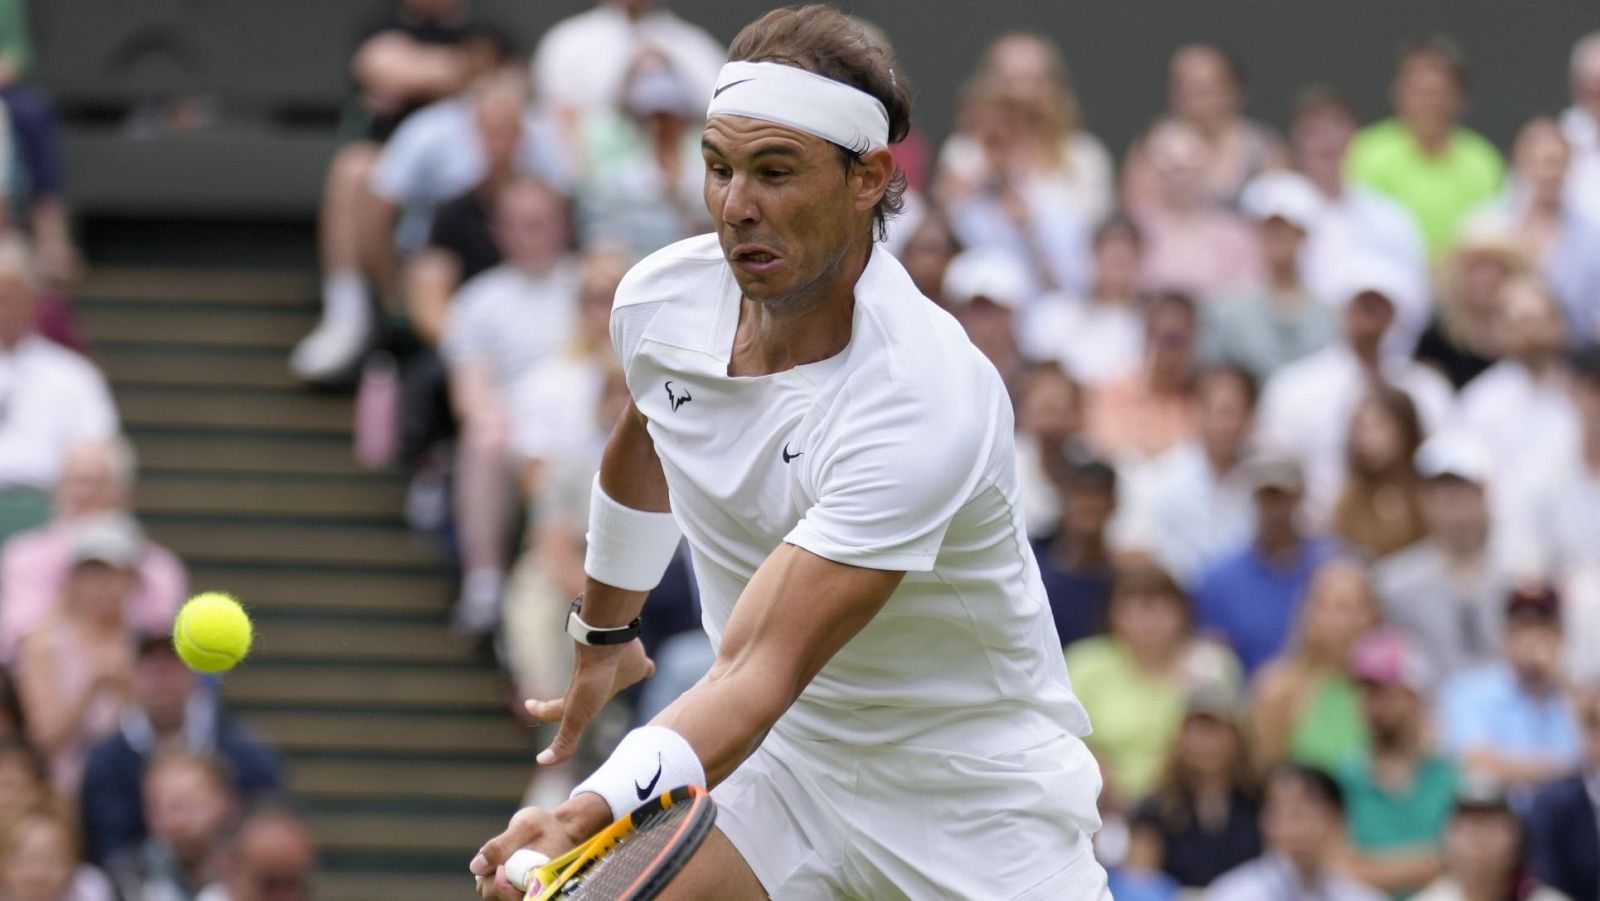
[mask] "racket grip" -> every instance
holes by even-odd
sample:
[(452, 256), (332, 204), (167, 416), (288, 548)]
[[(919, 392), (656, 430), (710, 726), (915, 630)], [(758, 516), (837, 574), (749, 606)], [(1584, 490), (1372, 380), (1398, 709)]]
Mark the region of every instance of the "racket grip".
[(520, 891), (527, 892), (531, 889), (530, 883), (533, 871), (549, 862), (549, 857), (530, 848), (523, 848), (516, 851), (505, 861), (504, 868), (508, 881)]

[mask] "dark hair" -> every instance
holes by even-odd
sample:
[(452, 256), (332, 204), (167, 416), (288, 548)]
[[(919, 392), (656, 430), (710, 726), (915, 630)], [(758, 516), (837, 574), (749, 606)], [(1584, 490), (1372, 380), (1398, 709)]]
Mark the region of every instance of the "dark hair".
[(1325, 84), (1313, 84), (1301, 90), (1294, 101), (1291, 114), (1291, 121), (1297, 123), (1310, 118), (1329, 115), (1336, 115), (1356, 123), (1360, 120), (1353, 106), (1344, 95), (1335, 88)]
[(1229, 362), (1216, 362), (1204, 366), (1196, 377), (1196, 388), (1202, 388), (1210, 380), (1232, 381), (1244, 396), (1250, 409), (1255, 410), (1259, 395), (1259, 383), (1253, 374), (1247, 369), (1237, 364)]
[(1396, 57), (1395, 76), (1410, 62), (1424, 58), (1443, 64), (1463, 92), (1470, 89), (1469, 74), (1464, 51), (1458, 42), (1445, 34), (1433, 33), (1412, 37), (1403, 43)]
[(1193, 627), (1193, 609), (1188, 595), (1174, 577), (1152, 557), (1142, 552), (1133, 552), (1120, 557), (1115, 568), (1109, 606), (1114, 607), (1128, 595), (1155, 595), (1169, 599), (1173, 607), (1181, 614), (1186, 630)]
[[(911, 97), (905, 79), (897, 75), (892, 47), (872, 35), (855, 20), (829, 5), (813, 4), (803, 7), (774, 9), (741, 30), (729, 48), (729, 61), (773, 62), (794, 66), (861, 90), (882, 102), (889, 116), (889, 144), (897, 143), (908, 135), (911, 123)], [(885, 240), (887, 218), (903, 211), (907, 177), (897, 164), (885, 191), (874, 211), (874, 232), (877, 240)], [(839, 147), (847, 171), (861, 162), (862, 154), (851, 148)]]
[(1091, 460), (1074, 464), (1068, 471), (1065, 484), (1066, 490), (1087, 490), (1100, 492), (1114, 497), (1116, 492), (1118, 477), (1115, 469), (1103, 462), (1096, 460)]
[(1146, 243), (1143, 231), (1133, 219), (1121, 210), (1108, 215), (1095, 229), (1092, 238), (1092, 247), (1097, 248), (1107, 241), (1117, 238), (1127, 239), (1142, 249)]
[(1297, 783), (1318, 802), (1342, 817), (1345, 810), (1345, 800), (1343, 791), (1338, 782), (1324, 770), (1313, 766), (1293, 763), (1286, 763), (1274, 768), (1268, 784), (1283, 782)]

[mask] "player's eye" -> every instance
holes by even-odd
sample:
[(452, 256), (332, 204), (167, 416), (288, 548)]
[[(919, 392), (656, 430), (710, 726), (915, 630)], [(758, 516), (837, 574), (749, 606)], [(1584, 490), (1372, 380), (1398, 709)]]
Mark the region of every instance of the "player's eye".
[(762, 171), (762, 177), (767, 180), (779, 180), (791, 174), (786, 170), (769, 168)]
[(721, 179), (726, 179), (731, 177), (731, 168), (724, 164), (712, 163), (708, 163), (707, 170), (715, 177)]

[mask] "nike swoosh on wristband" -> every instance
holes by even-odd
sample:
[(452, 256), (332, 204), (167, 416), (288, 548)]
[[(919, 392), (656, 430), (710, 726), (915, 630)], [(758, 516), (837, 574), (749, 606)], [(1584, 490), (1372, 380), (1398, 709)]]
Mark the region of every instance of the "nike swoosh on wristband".
[(748, 78), (734, 81), (717, 88), (713, 93), (713, 100), (725, 91), (734, 86), (754, 80), (753, 78)]
[(658, 752), (658, 767), (656, 773), (646, 786), (641, 787), (635, 780), (635, 788), (639, 801), (648, 801), (662, 774), (662, 768), (663, 768), (661, 755)]

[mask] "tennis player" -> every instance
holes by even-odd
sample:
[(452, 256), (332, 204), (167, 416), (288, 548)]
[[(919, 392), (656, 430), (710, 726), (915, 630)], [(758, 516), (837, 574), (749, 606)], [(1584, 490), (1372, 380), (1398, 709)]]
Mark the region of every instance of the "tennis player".
[(514, 898), (499, 866), (521, 846), (555, 856), (661, 792), (686, 782), (714, 786), (718, 826), (665, 897), (731, 899), (911, 898), (1102, 899), (1107, 879), (1091, 853), (1101, 775), (1082, 741), (1090, 723), (1073, 694), (1019, 505), (1011, 408), (1001, 379), (952, 318), (920, 294), (899, 262), (875, 244), (905, 185), (887, 146), (907, 135), (910, 98), (889, 57), (847, 17), (827, 6), (771, 11), (738, 34), (711, 99), (703, 138), (706, 200), (718, 232), (671, 245), (636, 265), (617, 292), (611, 331), (634, 401), (610, 438), (593, 492), (585, 592), (568, 621), (579, 651), (565, 698), (528, 704), (533, 714), (561, 725), (541, 764), (568, 759), (584, 726), (606, 700), (653, 669), (635, 636), (643, 602), (686, 535), (717, 660), (708, 675), (647, 725), (626, 735), (610, 759), (554, 810), (525, 809), (471, 861), (485, 897)]

